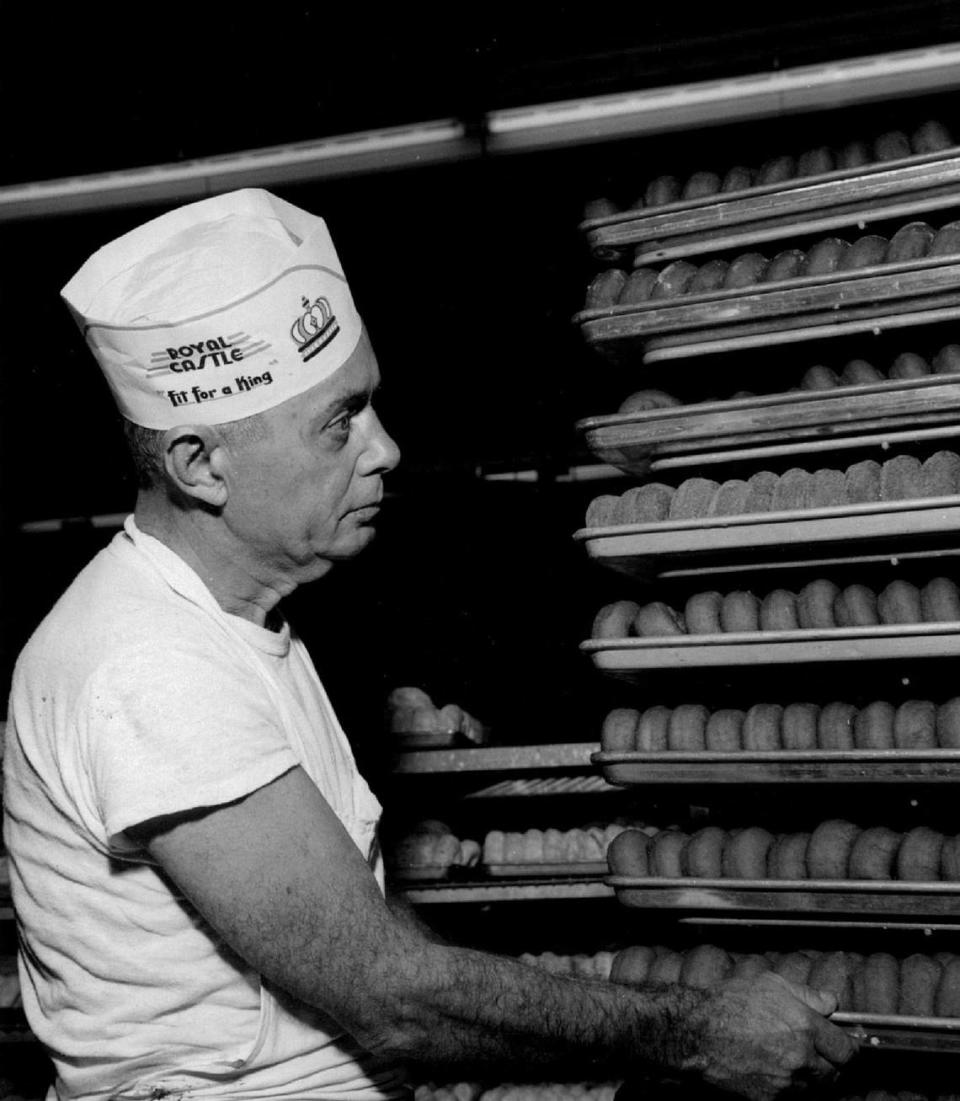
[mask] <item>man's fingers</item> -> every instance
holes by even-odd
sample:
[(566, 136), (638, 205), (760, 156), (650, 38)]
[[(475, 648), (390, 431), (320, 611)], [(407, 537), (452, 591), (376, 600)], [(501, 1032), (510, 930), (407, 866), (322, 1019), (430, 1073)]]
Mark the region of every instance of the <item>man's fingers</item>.
[(859, 1049), (859, 1042), (846, 1031), (826, 1020), (814, 1019), (814, 1046), (816, 1051), (835, 1065), (841, 1065), (847, 1062)]
[(838, 1006), (837, 998), (828, 991), (817, 990), (789, 980), (784, 980), (791, 992), (801, 1001), (816, 1012), (824, 1016), (828, 1016), (837, 1010)]

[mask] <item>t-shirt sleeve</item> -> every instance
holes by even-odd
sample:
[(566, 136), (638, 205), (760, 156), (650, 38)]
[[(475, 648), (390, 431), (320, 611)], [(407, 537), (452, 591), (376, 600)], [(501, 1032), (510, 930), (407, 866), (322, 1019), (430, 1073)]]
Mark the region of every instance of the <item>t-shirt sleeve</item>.
[(197, 645), (179, 645), (174, 653), (152, 644), (126, 651), (122, 658), (103, 664), (89, 680), (85, 696), (82, 755), (94, 798), (111, 848), (129, 850), (123, 830), (157, 817), (232, 802), (260, 788), (299, 763), (285, 737), (265, 677), (250, 667)]

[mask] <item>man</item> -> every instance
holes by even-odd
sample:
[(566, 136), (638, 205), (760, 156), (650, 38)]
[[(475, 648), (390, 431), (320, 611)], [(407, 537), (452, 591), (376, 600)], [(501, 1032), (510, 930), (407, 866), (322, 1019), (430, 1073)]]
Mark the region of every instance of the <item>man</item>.
[(851, 1056), (855, 1044), (821, 1015), (835, 1009), (833, 999), (771, 977), (703, 991), (625, 987), (553, 976), (512, 960), (443, 944), (385, 901), (375, 835), (379, 806), (362, 779), (308, 655), (277, 610), (280, 599), (367, 545), (386, 475), (400, 457), (372, 407), (379, 371), (323, 221), (264, 192), (247, 190), (189, 205), (150, 222), (95, 253), (63, 291), (126, 417), (143, 484), (125, 529), (82, 572), (32, 638), (17, 663), (9, 715), (4, 803), (14, 899), (22, 936), (22, 983), (29, 1022), (52, 1054), (61, 1098), (372, 1098), (404, 1095), (402, 1064), (423, 1075), (530, 1072), (615, 1078), (658, 1067), (763, 1100), (831, 1072)]

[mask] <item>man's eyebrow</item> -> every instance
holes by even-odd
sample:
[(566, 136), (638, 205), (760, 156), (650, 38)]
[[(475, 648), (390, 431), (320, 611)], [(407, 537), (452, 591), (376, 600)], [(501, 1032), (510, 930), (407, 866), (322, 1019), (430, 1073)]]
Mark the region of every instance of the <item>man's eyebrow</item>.
[(315, 419), (320, 420), (327, 419), (351, 407), (364, 407), (380, 389), (379, 381), (370, 391), (365, 387), (360, 387), (347, 391), (333, 399), (319, 411)]

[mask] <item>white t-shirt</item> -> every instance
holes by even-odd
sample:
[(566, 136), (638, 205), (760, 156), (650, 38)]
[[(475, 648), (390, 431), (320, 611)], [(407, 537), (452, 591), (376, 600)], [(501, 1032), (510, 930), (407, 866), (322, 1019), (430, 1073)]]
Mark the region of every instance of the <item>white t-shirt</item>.
[(11, 857), (11, 884), (22, 944), (20, 969), (24, 1006), (31, 1026), (52, 1056), (57, 1074), (55, 1091), (62, 1099), (259, 1098), (378, 1098), (404, 1095), (400, 1074), (364, 1052), (335, 1022), (271, 986), (226, 947), (124, 831), (156, 816), (229, 802), (252, 792), (297, 765), (303, 766), (383, 881), (375, 831), (381, 807), (357, 771), (352, 753), (304, 646), (286, 627), (276, 633), (224, 612), (195, 572), (164, 544), (138, 530), (130, 517), (123, 531), (82, 571), (29, 641), (17, 663), (11, 696), (4, 767), (5, 841)]

